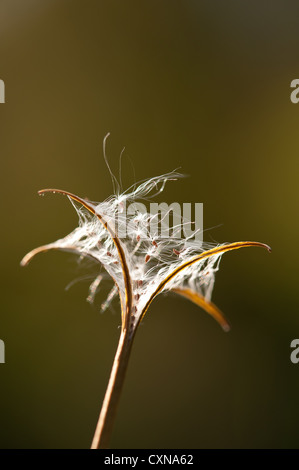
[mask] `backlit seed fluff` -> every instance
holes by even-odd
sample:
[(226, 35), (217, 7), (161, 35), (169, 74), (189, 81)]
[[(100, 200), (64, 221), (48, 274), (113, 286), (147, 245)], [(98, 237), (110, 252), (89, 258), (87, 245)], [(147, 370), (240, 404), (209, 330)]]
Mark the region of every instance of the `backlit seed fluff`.
[[(232, 244), (208, 245), (191, 238), (170, 237), (164, 238), (157, 232), (153, 234), (149, 229), (153, 217), (157, 216), (138, 211), (138, 205), (134, 214), (129, 214), (124, 210), (124, 204), (130, 204), (140, 199), (151, 198), (163, 190), (167, 181), (179, 179), (183, 175), (173, 172), (146, 180), (133, 189), (111, 196), (103, 202), (91, 202), (66, 191), (47, 189), (38, 193), (54, 192), (66, 195), (74, 206), (79, 218), (78, 226), (68, 236), (33, 250), (25, 256), (20, 263), (25, 266), (38, 253), (54, 249), (76, 253), (81, 260), (87, 258), (99, 265), (99, 271), (90, 287), (88, 301), (93, 301), (105, 276), (103, 275), (103, 267), (114, 283), (106, 301), (102, 304), (104, 311), (118, 292), (122, 308), (122, 329), (130, 328), (133, 334), (155, 296), (169, 290), (187, 298), (200, 306), (211, 315), (227, 330), (229, 329), (228, 323), (221, 312), (211, 301), (216, 272), (219, 269), (219, 263), (224, 252), (248, 246), (260, 246), (270, 249), (268, 246), (258, 242), (237, 242)], [(126, 228), (126, 238), (118, 238), (117, 233)], [(176, 233), (182, 233), (183, 225), (175, 227)], [(118, 232), (116, 230), (115, 221), (118, 223)]]

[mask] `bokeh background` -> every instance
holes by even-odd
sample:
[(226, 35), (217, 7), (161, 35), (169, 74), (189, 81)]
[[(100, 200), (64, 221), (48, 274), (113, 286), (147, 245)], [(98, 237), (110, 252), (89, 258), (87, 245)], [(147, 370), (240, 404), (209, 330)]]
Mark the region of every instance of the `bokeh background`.
[(0, 106), (1, 205), (1, 310), (0, 337), (6, 344), (6, 363), (0, 365), (0, 448), (89, 448), (99, 413), (119, 335), (120, 316), (117, 303), (103, 315), (97, 310), (105, 295), (100, 293), (94, 309), (86, 301), (88, 282), (78, 283), (66, 292), (65, 286), (80, 274), (73, 256), (54, 252), (38, 256), (26, 269), (18, 264), (28, 250), (63, 236), (76, 227), (77, 217), (67, 199), (57, 196), (37, 197), (37, 190), (47, 187), (63, 188), (93, 200), (104, 200), (113, 190), (103, 158), (102, 143), (106, 133), (111, 131), (107, 151), (113, 171), (118, 172), (120, 152), (124, 146), (123, 185), (179, 168), (190, 177), (168, 185), (162, 199), (167, 202), (204, 202), (205, 241), (258, 240), (272, 245), (272, 255), (261, 249), (248, 249), (224, 255), (212, 298), (232, 322), (232, 331), (226, 335), (209, 316), (190, 303), (171, 295), (161, 296), (154, 302), (137, 335), (111, 443), (113, 448), (272, 448), (298, 447), (299, 365), (290, 363), (290, 342), (299, 336), (298, 283), (298, 238), (299, 106), (290, 102), (290, 82), (299, 75), (299, 3), (294, 1), (230, 1), (44, 0), (0, 0), (0, 77), (6, 84), (6, 103)]

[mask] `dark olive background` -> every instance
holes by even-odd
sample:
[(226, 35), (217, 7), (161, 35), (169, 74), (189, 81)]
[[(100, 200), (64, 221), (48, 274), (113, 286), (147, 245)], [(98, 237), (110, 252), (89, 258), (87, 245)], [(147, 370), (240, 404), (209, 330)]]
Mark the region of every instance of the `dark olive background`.
[[(47, 187), (62, 188), (100, 202), (113, 191), (102, 153), (103, 136), (110, 130), (107, 151), (113, 171), (118, 172), (120, 151), (126, 147), (123, 163), (123, 185), (179, 168), (190, 177), (168, 185), (162, 199), (167, 202), (204, 202), (204, 221), (206, 241), (258, 240), (272, 245), (272, 254), (256, 248), (225, 254), (216, 278), (213, 300), (229, 317), (233, 330), (226, 335), (210, 317), (192, 304), (172, 295), (160, 296), (151, 307), (136, 338), (111, 444), (115, 448), (165, 448), (298, 447), (299, 366), (290, 362), (290, 342), (299, 336), (298, 283), (298, 237), (299, 105), (290, 103), (291, 81), (299, 76), (299, 3), (294, 1), (188, 1), (2, 0), (0, 6), (0, 77), (6, 84), (6, 103), (0, 105), (1, 205), (1, 314), (0, 337), (6, 344), (6, 364), (0, 364), (0, 448), (84, 448), (90, 445), (118, 340), (120, 317), (117, 303), (103, 315), (85, 301), (89, 284), (82, 282), (65, 291), (65, 286), (80, 273), (72, 255), (54, 252), (38, 256), (26, 269), (19, 266), (20, 259), (30, 249), (64, 236), (76, 226), (77, 216), (66, 198), (58, 196), (37, 197), (37, 190)], [(97, 305), (105, 298), (99, 293)]]

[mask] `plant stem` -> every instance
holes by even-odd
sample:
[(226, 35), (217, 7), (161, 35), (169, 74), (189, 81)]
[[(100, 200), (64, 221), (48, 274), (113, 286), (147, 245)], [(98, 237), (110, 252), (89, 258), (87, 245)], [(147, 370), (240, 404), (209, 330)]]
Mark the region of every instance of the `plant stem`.
[(113, 425), (120, 396), (128, 364), (132, 343), (133, 337), (128, 335), (128, 330), (122, 330), (119, 341), (113, 364), (108, 384), (100, 414), (93, 439), (91, 449), (108, 448)]

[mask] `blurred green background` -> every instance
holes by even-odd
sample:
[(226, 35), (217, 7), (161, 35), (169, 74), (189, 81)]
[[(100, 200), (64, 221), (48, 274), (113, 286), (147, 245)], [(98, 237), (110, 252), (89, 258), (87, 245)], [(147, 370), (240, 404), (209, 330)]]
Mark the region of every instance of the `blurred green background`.
[[(189, 302), (167, 294), (156, 299), (138, 332), (136, 338), (111, 444), (115, 448), (165, 448), (298, 447), (299, 364), (290, 363), (290, 340), (299, 337), (298, 283), (298, 242), (299, 105), (290, 103), (290, 81), (299, 76), (299, 3), (294, 1), (188, 1), (0, 0), (0, 77), (6, 84), (6, 103), (0, 105), (0, 144), (2, 205), (1, 334), (6, 346), (6, 364), (0, 364), (0, 448), (89, 448), (99, 413), (119, 335), (120, 316), (117, 303), (103, 315), (86, 302), (88, 283), (78, 283), (66, 292), (64, 287), (80, 273), (72, 255), (51, 252), (37, 258), (25, 269), (18, 264), (28, 250), (63, 236), (76, 227), (77, 217), (67, 199), (57, 196), (37, 197), (37, 190), (55, 186), (99, 202), (112, 193), (112, 185), (102, 155), (102, 138), (111, 131), (107, 151), (113, 171), (118, 172), (119, 154), (124, 146), (123, 185), (179, 168), (190, 177), (168, 185), (163, 195), (164, 202), (204, 202), (204, 227), (206, 240), (219, 242), (245, 240), (264, 241), (272, 246), (272, 255), (261, 249), (248, 249), (224, 255), (212, 298), (232, 322), (232, 331), (226, 335), (209, 316)], [(97, 306), (105, 296), (98, 294)]]

